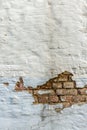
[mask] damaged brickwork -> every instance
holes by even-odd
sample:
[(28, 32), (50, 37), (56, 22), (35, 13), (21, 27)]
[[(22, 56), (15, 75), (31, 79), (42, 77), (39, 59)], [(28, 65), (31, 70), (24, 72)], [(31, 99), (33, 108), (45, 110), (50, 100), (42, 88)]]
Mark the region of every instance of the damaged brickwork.
[[(77, 103), (83, 103), (87, 102), (87, 87), (85, 84), (84, 88), (79, 88), (76, 86), (76, 82), (72, 79), (73, 74), (67, 71), (66, 71), (62, 73), (58, 75), (58, 76), (47, 81), (45, 84), (37, 86), (36, 88), (28, 87), (24, 87), (23, 81), (21, 77), (19, 80), (21, 81), (17, 82), (18, 83), (20, 84), (17, 88), (17, 83), (16, 85), (15, 90), (27, 90), (33, 95), (35, 102), (34, 100), (34, 104), (52, 104), (50, 105), (54, 104), (58, 104), (58, 103), (63, 105), (63, 108), (65, 108)], [(56, 111), (58, 111), (57, 109)]]

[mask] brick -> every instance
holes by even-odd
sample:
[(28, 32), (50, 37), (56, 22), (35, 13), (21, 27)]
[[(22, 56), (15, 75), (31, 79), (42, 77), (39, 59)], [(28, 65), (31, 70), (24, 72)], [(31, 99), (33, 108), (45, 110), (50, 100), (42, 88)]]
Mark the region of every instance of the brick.
[(57, 89), (56, 92), (57, 95), (77, 95), (77, 89)]
[(82, 89), (78, 89), (78, 94), (83, 95), (87, 95), (87, 88), (80, 88)]
[(83, 102), (87, 101), (87, 96), (85, 95), (78, 95), (73, 97), (73, 102), (79, 103), (77, 102)]
[(63, 88), (74, 88), (75, 86), (75, 82), (73, 81), (71, 82), (64, 82), (63, 84)]
[(63, 102), (73, 102), (73, 96), (60, 96), (60, 100)]
[(49, 103), (58, 103), (59, 101), (59, 99), (57, 95), (49, 95)]
[(47, 94), (54, 95), (55, 93), (56, 92), (52, 89), (40, 89), (39, 91), (38, 89), (38, 94)]
[(87, 100), (87, 96), (83, 95), (79, 95), (75, 96), (60, 96), (60, 100), (63, 102), (70, 103), (71, 105), (77, 103), (82, 102), (86, 102)]
[(38, 102), (44, 104), (44, 103), (48, 103), (49, 99), (48, 94), (41, 94), (43, 95), (38, 95)]
[(57, 89), (56, 92), (57, 95), (65, 95), (65, 90), (63, 89)]
[(49, 80), (46, 84), (46, 85), (48, 88), (52, 88), (52, 85), (50, 81)]
[(52, 87), (55, 89), (62, 88), (62, 83), (60, 82), (58, 83), (53, 83)]

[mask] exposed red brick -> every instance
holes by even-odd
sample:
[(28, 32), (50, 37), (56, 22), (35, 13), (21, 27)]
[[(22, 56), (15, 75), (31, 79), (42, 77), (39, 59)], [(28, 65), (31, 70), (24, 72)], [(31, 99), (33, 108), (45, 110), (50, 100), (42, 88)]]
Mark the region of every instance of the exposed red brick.
[(77, 89), (57, 89), (56, 92), (57, 95), (77, 95)]
[(78, 89), (78, 94), (85, 95), (87, 94), (87, 88), (80, 88), (82, 89)]
[(49, 103), (58, 103), (59, 101), (59, 99), (57, 95), (49, 95)]
[(75, 88), (76, 83), (73, 81), (71, 82), (64, 82), (63, 84), (63, 88)]
[(62, 83), (60, 82), (56, 83), (53, 83), (52, 87), (55, 89), (62, 88)]

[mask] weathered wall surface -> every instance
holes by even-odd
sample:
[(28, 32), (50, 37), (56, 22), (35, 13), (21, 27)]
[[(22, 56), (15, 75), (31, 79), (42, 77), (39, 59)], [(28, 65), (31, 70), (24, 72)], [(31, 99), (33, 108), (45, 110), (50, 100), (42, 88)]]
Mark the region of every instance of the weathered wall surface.
[(19, 0), (21, 1), (15, 0), (0, 0), (0, 76), (21, 76), (19, 75), (34, 77), (46, 77), (44, 76), (51, 77), (56, 75), (56, 74), (66, 70), (73, 72), (75, 75), (79, 76), (87, 74), (87, 61), (86, 63), (87, 57), (87, 42), (86, 44), (87, 38), (87, 13), (86, 9), (87, 5), (87, 1), (85, 0), (78, 0), (72, 0), (74, 1), (66, 0), (59, 0), (61, 1), (55, 0)]
[[(55, 112), (54, 109), (55, 108), (61, 107), (58, 103), (57, 106), (53, 105), (42, 104), (38, 105), (33, 105), (32, 103), (34, 100), (32, 96), (25, 92), (20, 93), (13, 92), (14, 87), (18, 77), (20, 76), (24, 76), (25, 85), (30, 85), (35, 86), (53, 77), (57, 74), (66, 70), (72, 72), (76, 78), (80, 78), (81, 80), (77, 79), (78, 81), (77, 86), (82, 87), (87, 83), (87, 77), (86, 79), (87, 73), (87, 0), (0, 0), (0, 78), (0, 130), (61, 130), (87, 130), (87, 104), (80, 106), (74, 105), (70, 108), (66, 108), (59, 113)], [(9, 82), (9, 87), (3, 86), (3, 82)]]

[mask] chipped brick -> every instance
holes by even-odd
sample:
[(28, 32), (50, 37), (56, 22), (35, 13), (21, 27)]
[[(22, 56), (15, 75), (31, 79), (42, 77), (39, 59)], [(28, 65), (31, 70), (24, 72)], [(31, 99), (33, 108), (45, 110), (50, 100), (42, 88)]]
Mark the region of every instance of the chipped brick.
[(64, 72), (58, 75), (58, 81), (72, 81), (72, 78), (73, 74), (67, 71), (64, 71)]
[(80, 88), (82, 89), (78, 89), (78, 94), (85, 95), (87, 95), (87, 88)]
[(53, 83), (52, 87), (55, 89), (62, 88), (62, 83), (60, 82), (56, 83)]
[(73, 96), (60, 96), (60, 100), (63, 102), (73, 102)]
[(77, 95), (77, 90), (75, 89), (57, 89), (56, 92), (57, 95)]
[(77, 102), (75, 103), (82, 102), (86, 102), (87, 100), (87, 96), (85, 95), (78, 95), (73, 97), (73, 102)]
[(62, 75), (58, 77), (58, 81), (68, 81), (68, 76), (66, 75)]
[(56, 92), (52, 89), (41, 89), (36, 92), (39, 94), (47, 94), (54, 95), (55, 93)]
[(38, 102), (40, 103), (44, 103), (42, 104), (47, 103), (49, 102), (49, 99), (48, 94), (41, 94), (43, 95), (38, 95)]

